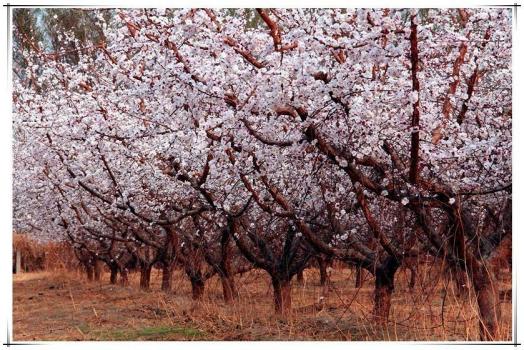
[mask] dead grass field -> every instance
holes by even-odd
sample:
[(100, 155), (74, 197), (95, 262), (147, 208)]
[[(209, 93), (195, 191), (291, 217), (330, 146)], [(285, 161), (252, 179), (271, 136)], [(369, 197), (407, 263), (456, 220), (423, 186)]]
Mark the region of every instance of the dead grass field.
[[(369, 276), (361, 289), (354, 288), (354, 271), (350, 269), (335, 269), (332, 276), (333, 287), (327, 296), (325, 307), (320, 312), (311, 307), (322, 293), (317, 270), (305, 270), (306, 286), (293, 284), (293, 313), (287, 318), (276, 317), (273, 312), (272, 292), (267, 275), (262, 271), (252, 271), (236, 278), (241, 296), (233, 306), (223, 303), (220, 283), (215, 277), (207, 283), (205, 297), (201, 302), (192, 302), (189, 283), (179, 270), (175, 273), (173, 292), (165, 293), (160, 291), (160, 271), (153, 271), (151, 291), (139, 291), (138, 286), (138, 275), (130, 275), (130, 286), (109, 285), (107, 273), (101, 282), (87, 282), (84, 277), (70, 272), (51, 272), (29, 273), (14, 276), (13, 318), (14, 322), (14, 340), (265, 340), (413, 340), (424, 341), (447, 340), (478, 340), (478, 322), (474, 298), (455, 295), (450, 283), (428, 271), (420, 275), (415, 292), (410, 292), (407, 287), (408, 274), (402, 271), (398, 274), (388, 327), (375, 326), (371, 320), (373, 281)], [(511, 340), (511, 302), (503, 302), (502, 307), (502, 330), (506, 340)], [(511, 289), (510, 277), (508, 273), (502, 289)]]

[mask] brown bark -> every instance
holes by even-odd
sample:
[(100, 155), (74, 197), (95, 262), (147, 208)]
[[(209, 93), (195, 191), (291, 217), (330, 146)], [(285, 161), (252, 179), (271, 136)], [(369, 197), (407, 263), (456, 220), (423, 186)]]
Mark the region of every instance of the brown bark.
[(234, 300), (238, 298), (238, 292), (236, 288), (233, 276), (221, 276), (221, 280), (223, 291), (224, 300), (226, 303), (230, 303), (234, 301)]
[(468, 217), (461, 206), (459, 201), (450, 215), (455, 229), (454, 233), (453, 250), (455, 254), (460, 260), (462, 270), (470, 277), (476, 296), (480, 316), (479, 320), (480, 336), (481, 340), (500, 340), (500, 330), (498, 322), (500, 318), (500, 312), (499, 295), (496, 281), (491, 274), (487, 262), (478, 257), (469, 250), (465, 242), (466, 232), (473, 230)]
[(469, 14), (465, 9), (459, 8), (461, 9), (458, 9), (459, 14), (462, 26), (465, 27), (468, 21), (470, 15)]
[(479, 320), (481, 332), (480, 331), (481, 340), (500, 340), (500, 331), (498, 321), (501, 317), (500, 313), (499, 296), (498, 289), (493, 287), (490, 282), (486, 283), (482, 280), (477, 282), (480, 283), (481, 287), (476, 288), (477, 298), (481, 319)]
[(356, 275), (355, 284), (355, 288), (361, 288), (363, 284), (363, 271), (361, 266), (357, 266), (356, 269)]
[(221, 279), (223, 290), (224, 301), (227, 303), (231, 303), (238, 298), (238, 292), (236, 288), (234, 277), (231, 266), (231, 249), (230, 245), (231, 239), (231, 233), (232, 225), (228, 224), (228, 225), (222, 233), (221, 238), (221, 253), (220, 268), (216, 270), (219, 274)]
[(165, 291), (169, 291), (171, 290), (172, 282), (172, 277), (173, 269), (172, 265), (168, 264), (164, 264), (162, 270), (162, 279), (161, 290)]
[(452, 109), (451, 97), (455, 94), (460, 81), (459, 78), (460, 73), (460, 69), (464, 61), (465, 56), (467, 51), (467, 45), (464, 41), (459, 48), (459, 54), (455, 61), (453, 65), (453, 71), (452, 75), (453, 81), (450, 83), (448, 91), (444, 101), (442, 110), (444, 119), (443, 117), (442, 125), (439, 125), (432, 133), (432, 141), (434, 144), (438, 144), (442, 137), (442, 128), (446, 126), (448, 120), (451, 113)]
[(110, 284), (116, 284), (117, 280), (117, 278), (118, 270), (116, 266), (111, 266), (110, 269)]
[(122, 286), (126, 286), (129, 285), (128, 275), (127, 270), (124, 269), (120, 271), (121, 278), (120, 279), (120, 283)]
[(273, 40), (274, 46), (275, 51), (279, 51), (281, 47), (282, 42), (280, 29), (276, 22), (271, 19), (268, 14), (264, 9), (257, 9), (257, 11), (260, 16), (269, 28), (270, 30), (270, 34)]
[(200, 300), (202, 299), (205, 288), (205, 283), (202, 279), (196, 278), (191, 278), (190, 281), (191, 281), (192, 293), (192, 299), (195, 300)]
[(391, 304), (391, 300), (393, 289), (386, 285), (381, 284), (375, 287), (374, 296), (374, 304), (373, 315), (377, 323), (383, 324), (387, 322), (389, 315)]
[[(419, 104), (419, 98), (414, 104), (413, 102), (413, 111), (411, 123), (412, 130), (411, 135), (411, 155), (409, 176), (410, 182), (414, 184), (417, 183), (419, 166), (419, 124), (420, 117)], [(418, 48), (417, 25), (415, 21), (416, 15), (411, 17), (411, 32), (410, 36), (411, 52), (411, 64), (412, 86), (412, 90), (418, 93), (420, 89), (419, 81), (417, 76), (419, 60), (418, 53)]]
[(87, 277), (88, 281), (93, 281), (93, 267), (90, 263), (86, 263), (85, 266)]
[(140, 276), (140, 288), (144, 290), (148, 290), (150, 286), (150, 279), (152, 266), (148, 265), (145, 265), (141, 267)]
[(376, 268), (375, 273), (375, 280), (374, 303), (373, 315), (377, 323), (385, 324), (388, 320), (391, 304), (391, 300), (394, 287), (394, 277), (399, 265), (397, 261), (393, 258), (388, 258), (385, 262)]
[(409, 267), (410, 273), (410, 279), (409, 284), (408, 286), (410, 291), (414, 290), (416, 282), (417, 270), (415, 267), (411, 267), (410, 269)]
[(236, 40), (231, 37), (227, 36), (226, 36), (224, 40), (224, 44), (225, 43), (231, 47), (247, 61), (253, 65), (255, 67), (259, 69), (265, 67), (265, 64), (259, 61), (248, 51), (240, 46)]
[(455, 283), (457, 293), (460, 295), (466, 295), (468, 290), (467, 277), (466, 273), (462, 270), (458, 269), (455, 269), (451, 271), (452, 277)]
[[(472, 283), (476, 294), (477, 302), (479, 309), (480, 337), (484, 340), (499, 340), (501, 335), (498, 321), (500, 318), (500, 311), (499, 296), (497, 287), (497, 283), (491, 276), (487, 262), (481, 260), (474, 255), (470, 250), (466, 248), (464, 237), (464, 230), (472, 230), (472, 227), (467, 228), (468, 220), (464, 215), (464, 211), (457, 209), (459, 205), (456, 205), (450, 219), (454, 221), (455, 230), (452, 251), (461, 263), (460, 268), (462, 271), (466, 271)], [(417, 212), (419, 222), (428, 235), (433, 239), (435, 235), (429, 215), (423, 209)]]
[(493, 277), (490, 273), (488, 266), (485, 263), (477, 261), (470, 253), (466, 258), (466, 262), (471, 268), (471, 278), (474, 290), (475, 290), (480, 317), (479, 322), (481, 340), (500, 340), (501, 338), (499, 323), (501, 316), (501, 312), (499, 300), (499, 292), (497, 286), (498, 282)]
[(326, 286), (329, 282), (329, 276), (327, 272), (327, 263), (325, 259), (321, 258), (317, 258), (318, 264), (319, 264), (320, 280), (320, 285), (322, 286)]
[[(475, 68), (473, 72), (469, 78), (467, 82), (467, 97), (464, 101), (462, 105), (461, 109), (457, 117), (457, 123), (462, 124), (464, 120), (469, 107), (469, 102), (474, 92), (475, 86), (479, 78), (480, 73), (479, 68), (477, 62), (477, 56), (474, 60), (475, 64)], [(481, 46), (484, 49), (491, 36), (491, 28), (488, 28), (485, 33), (484, 37), (484, 41)], [(480, 120), (477, 119), (477, 124), (480, 128), (481, 125)]]
[(214, 13), (211, 9), (204, 9), (204, 10), (213, 23), (216, 25), (218, 33), (219, 32), (221, 32), (222, 28), (220, 24), (217, 19), (216, 15)]
[(100, 281), (101, 274), (102, 270), (101, 262), (98, 260), (97, 259), (94, 263), (94, 280), (98, 282), (99, 281)]
[(281, 280), (276, 278), (272, 278), (272, 281), (274, 296), (275, 312), (279, 315), (288, 315), (291, 309), (291, 284), (289, 280)]

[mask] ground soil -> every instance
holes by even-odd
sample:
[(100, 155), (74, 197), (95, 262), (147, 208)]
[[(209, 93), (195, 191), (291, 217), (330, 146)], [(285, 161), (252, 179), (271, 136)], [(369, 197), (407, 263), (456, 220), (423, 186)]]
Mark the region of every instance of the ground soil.
[[(191, 301), (190, 284), (180, 271), (175, 271), (173, 292), (160, 292), (161, 271), (153, 270), (151, 291), (142, 291), (138, 289), (139, 274), (131, 274), (129, 286), (109, 285), (109, 274), (105, 273), (101, 282), (89, 282), (79, 273), (62, 271), (29, 273), (14, 275), (13, 316), (14, 340), (254, 340), (415, 340), (424, 341), (447, 340), (478, 340), (478, 318), (473, 295), (458, 295), (452, 288), (453, 284), (436, 274), (429, 268), (421, 274), (414, 292), (408, 289), (409, 272), (401, 271), (398, 275), (389, 322), (386, 327), (375, 324), (371, 319), (373, 279), (368, 275), (363, 287), (359, 289), (354, 288), (355, 270), (344, 268), (334, 270), (331, 277), (332, 283), (329, 291), (319, 285), (318, 272), (312, 268), (305, 272), (305, 286), (294, 283), (292, 300), (293, 310), (289, 317), (276, 317), (273, 310), (271, 284), (264, 271), (252, 271), (236, 277), (241, 297), (233, 306), (223, 303), (219, 280), (214, 278), (207, 283), (204, 300), (200, 302)], [(501, 326), (506, 340), (511, 340), (511, 301), (501, 303), (503, 316)], [(503, 290), (511, 290), (510, 272), (506, 272), (501, 284)], [(325, 295), (323, 308), (319, 301)]]

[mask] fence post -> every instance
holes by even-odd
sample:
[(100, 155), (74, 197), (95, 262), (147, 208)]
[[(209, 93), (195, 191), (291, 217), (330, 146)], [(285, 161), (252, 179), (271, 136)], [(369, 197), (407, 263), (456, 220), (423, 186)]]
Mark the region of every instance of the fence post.
[(21, 273), (22, 272), (21, 267), (21, 252), (20, 250), (16, 250), (16, 257), (15, 270), (15, 274)]

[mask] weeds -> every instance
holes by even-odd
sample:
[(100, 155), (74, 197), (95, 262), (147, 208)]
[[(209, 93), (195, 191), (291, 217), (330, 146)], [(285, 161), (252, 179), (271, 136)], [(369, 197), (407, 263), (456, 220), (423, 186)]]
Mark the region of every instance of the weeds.
[[(205, 298), (199, 302), (191, 301), (190, 286), (182, 272), (176, 270), (173, 284), (177, 288), (168, 293), (160, 291), (160, 272), (152, 274), (151, 292), (140, 291), (137, 287), (139, 275), (130, 275), (130, 286), (124, 287), (108, 284), (109, 275), (104, 275), (101, 283), (87, 282), (82, 275), (69, 272), (45, 272), (14, 275), (14, 339), (19, 340), (398, 340), (477, 340), (478, 316), (470, 295), (459, 295), (443, 280), (430, 275), (420, 279), (414, 291), (409, 291), (404, 271), (399, 273), (388, 324), (384, 327), (372, 323), (373, 280), (369, 277), (361, 288), (354, 288), (354, 271), (342, 267), (333, 272), (331, 290), (321, 311), (313, 307), (322, 293), (316, 270), (306, 270), (306, 286), (293, 285), (293, 311), (287, 319), (274, 315), (270, 282), (266, 275), (256, 270), (237, 277), (240, 293), (240, 300), (230, 305), (223, 303), (220, 281), (213, 279), (206, 285)], [(502, 307), (503, 315), (501, 325), (507, 340), (511, 340), (511, 303), (503, 302)], [(512, 288), (508, 271), (501, 283), (506, 288)], [(426, 274), (435, 274), (428, 268)]]

